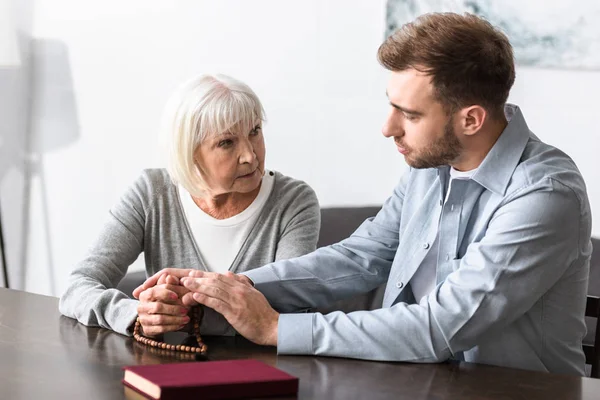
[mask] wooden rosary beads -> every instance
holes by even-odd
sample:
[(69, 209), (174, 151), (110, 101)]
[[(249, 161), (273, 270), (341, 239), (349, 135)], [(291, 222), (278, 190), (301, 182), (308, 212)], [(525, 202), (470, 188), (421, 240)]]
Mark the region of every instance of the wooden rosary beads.
[(197, 306), (192, 308), (191, 321), (193, 328), (193, 333), (199, 346), (174, 345), (163, 342), (160, 342), (144, 336), (140, 335), (141, 325), (138, 317), (135, 322), (133, 334), (134, 339), (139, 342), (152, 347), (160, 349), (185, 352), (193, 353), (206, 354), (207, 350), (207, 346), (202, 341), (200, 334), (200, 325), (203, 315), (203, 311), (201, 307)]

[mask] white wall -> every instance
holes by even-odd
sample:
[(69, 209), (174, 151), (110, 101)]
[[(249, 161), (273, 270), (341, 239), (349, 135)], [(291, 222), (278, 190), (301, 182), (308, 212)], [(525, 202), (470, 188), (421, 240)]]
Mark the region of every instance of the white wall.
[[(316, 191), (322, 205), (381, 204), (389, 194), (406, 166), (392, 144), (379, 133), (388, 108), (385, 93), (386, 74), (376, 61), (375, 53), (384, 35), (385, 0), (307, 0), (300, 2), (275, 0), (229, 1), (157, 1), (141, 0), (90, 2), (71, 0), (37, 0), (33, 35), (37, 37), (39, 66), (35, 68), (32, 140), (42, 162), (44, 175), (34, 175), (25, 290), (58, 295), (62, 292), (69, 271), (95, 237), (109, 208), (143, 168), (162, 165), (156, 132), (164, 101), (173, 88), (188, 77), (205, 72), (222, 72), (246, 81), (262, 99), (269, 118), (264, 131), (267, 139), (267, 167), (307, 181)], [(592, 163), (600, 141), (595, 134), (593, 94), (600, 88), (600, 74), (519, 69), (513, 100), (521, 104), (531, 127), (541, 138), (566, 150), (575, 158), (587, 179), (594, 210), (600, 210), (600, 185)], [(48, 225), (44, 220), (44, 203), (48, 211)]]

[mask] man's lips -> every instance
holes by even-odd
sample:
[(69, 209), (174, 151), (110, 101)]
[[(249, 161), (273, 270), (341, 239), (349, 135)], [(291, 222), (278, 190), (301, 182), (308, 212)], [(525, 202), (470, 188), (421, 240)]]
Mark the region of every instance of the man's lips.
[(407, 148), (402, 146), (402, 145), (396, 142), (396, 145), (399, 152), (404, 155), (405, 154), (407, 154), (409, 152)]

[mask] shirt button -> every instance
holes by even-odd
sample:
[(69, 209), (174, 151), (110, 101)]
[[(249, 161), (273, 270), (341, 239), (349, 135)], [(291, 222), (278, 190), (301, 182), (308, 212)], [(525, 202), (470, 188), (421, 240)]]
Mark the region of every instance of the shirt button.
[(446, 261), (449, 261), (451, 256), (449, 255), (451, 254), (447, 254), (446, 257)]
[(403, 282), (400, 281), (396, 283), (396, 287), (400, 289), (403, 288), (404, 285)]
[(424, 249), (428, 249), (430, 246), (430, 244), (428, 243), (424, 243), (423, 246)]

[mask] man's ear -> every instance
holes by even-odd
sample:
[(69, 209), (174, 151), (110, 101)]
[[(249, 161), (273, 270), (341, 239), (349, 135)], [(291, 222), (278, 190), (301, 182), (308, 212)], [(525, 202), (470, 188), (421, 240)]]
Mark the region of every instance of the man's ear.
[(478, 105), (471, 105), (473, 106), (466, 107), (459, 111), (460, 131), (465, 135), (470, 136), (476, 134), (482, 127), (484, 123), (488, 119), (488, 114), (486, 110), (482, 107)]

